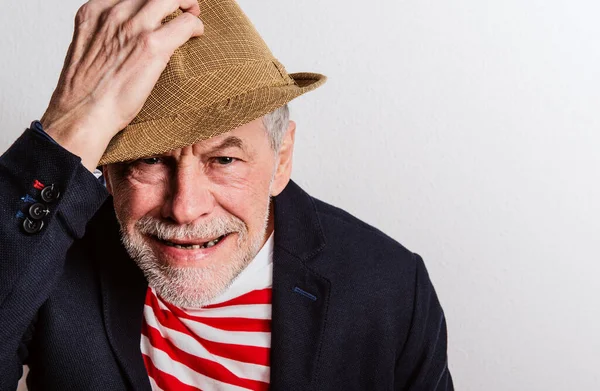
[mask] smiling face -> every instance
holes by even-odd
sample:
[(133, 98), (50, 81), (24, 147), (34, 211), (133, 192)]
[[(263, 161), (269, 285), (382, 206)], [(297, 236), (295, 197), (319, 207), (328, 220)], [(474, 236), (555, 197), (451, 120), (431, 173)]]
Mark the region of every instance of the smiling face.
[(190, 308), (201, 307), (225, 290), (258, 252), (273, 230), (270, 197), (279, 194), (290, 180), (295, 124), (291, 121), (279, 152), (273, 150), (261, 117), (228, 133), (161, 155), (126, 163), (112, 164), (105, 168), (108, 190), (113, 195), (115, 211), (121, 227), (123, 243), (130, 255), (146, 275), (149, 283), (163, 299), (175, 305)]

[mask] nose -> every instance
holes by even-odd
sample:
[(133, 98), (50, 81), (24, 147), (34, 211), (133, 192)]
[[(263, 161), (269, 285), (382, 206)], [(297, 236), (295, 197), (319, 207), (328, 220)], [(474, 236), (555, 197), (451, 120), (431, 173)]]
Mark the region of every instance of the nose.
[(169, 187), (168, 198), (164, 204), (161, 211), (163, 218), (168, 219), (177, 224), (191, 224), (202, 218), (211, 214), (215, 207), (216, 201), (212, 192), (209, 179), (203, 171), (202, 166), (197, 161), (187, 162), (178, 164), (174, 171), (170, 180)]

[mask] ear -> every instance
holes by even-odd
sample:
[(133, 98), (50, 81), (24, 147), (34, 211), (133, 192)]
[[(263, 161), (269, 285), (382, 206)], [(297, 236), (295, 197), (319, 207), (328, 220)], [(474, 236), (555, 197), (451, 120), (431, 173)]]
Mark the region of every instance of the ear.
[(278, 163), (271, 188), (271, 196), (276, 196), (282, 192), (289, 182), (292, 170), (293, 150), (295, 138), (296, 124), (294, 121), (289, 121), (289, 125), (284, 137), (281, 147), (277, 156), (276, 157)]
[(103, 174), (106, 186), (106, 188), (109, 193), (109, 194), (113, 195), (113, 192), (111, 178), (109, 172), (110, 172), (109, 167), (108, 165), (105, 165), (101, 167), (101, 170)]

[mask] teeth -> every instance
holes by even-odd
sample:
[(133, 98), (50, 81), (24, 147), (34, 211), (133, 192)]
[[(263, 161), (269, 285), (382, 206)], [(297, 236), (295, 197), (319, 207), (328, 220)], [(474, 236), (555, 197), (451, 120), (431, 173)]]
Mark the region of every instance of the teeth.
[(198, 249), (202, 247), (199, 245), (180, 245), (172, 243), (169, 243), (169, 245), (175, 247), (175, 248), (184, 249)]
[(205, 247), (208, 248), (212, 247), (213, 246), (218, 243), (219, 239), (217, 239), (212, 241), (211, 241), (205, 244)]
[(222, 236), (214, 240), (208, 242), (202, 245), (182, 245), (174, 243), (169, 241), (165, 241), (166, 244), (172, 247), (174, 247), (180, 249), (193, 249), (208, 248), (212, 247), (218, 243), (225, 236)]

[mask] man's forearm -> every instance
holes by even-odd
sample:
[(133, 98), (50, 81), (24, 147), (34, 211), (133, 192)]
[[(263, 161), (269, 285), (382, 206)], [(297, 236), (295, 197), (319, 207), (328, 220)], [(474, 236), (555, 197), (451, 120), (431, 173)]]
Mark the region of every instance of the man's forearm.
[(34, 130), (28, 129), (0, 158), (0, 390), (16, 386), (20, 372), (20, 362), (17, 353), (21, 339), (38, 310), (48, 297), (62, 272), (64, 257), (74, 240), (83, 236), (87, 223), (109, 195), (95, 177), (82, 165), (79, 158)]

